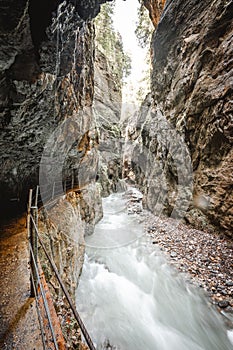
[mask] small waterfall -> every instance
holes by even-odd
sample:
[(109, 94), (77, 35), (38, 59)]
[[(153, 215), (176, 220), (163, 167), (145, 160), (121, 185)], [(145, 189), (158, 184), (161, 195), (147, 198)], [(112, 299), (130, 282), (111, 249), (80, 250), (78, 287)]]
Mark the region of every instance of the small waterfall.
[[(76, 297), (77, 307), (96, 345), (98, 350), (114, 349), (125, 350), (226, 350), (232, 349), (222, 317), (207, 300), (200, 290), (189, 284), (174, 270), (167, 263), (165, 259), (146, 237), (141, 237), (142, 227), (138, 224), (139, 234), (135, 228), (135, 222), (137, 218), (126, 214), (124, 209), (125, 203), (119, 193), (104, 199), (104, 218), (97, 226), (94, 234), (86, 238), (87, 245), (85, 261)], [(122, 245), (123, 241), (130, 243), (129, 237), (136, 239), (133, 243)]]

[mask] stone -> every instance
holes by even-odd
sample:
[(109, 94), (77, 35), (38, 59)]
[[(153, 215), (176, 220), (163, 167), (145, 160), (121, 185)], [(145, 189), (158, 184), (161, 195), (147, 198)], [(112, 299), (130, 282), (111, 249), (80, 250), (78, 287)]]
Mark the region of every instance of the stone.
[(171, 252), (170, 255), (172, 258), (176, 258), (177, 257), (177, 253), (175, 252)]
[(233, 285), (233, 281), (229, 280), (228, 281), (227, 280), (225, 284), (227, 285), (225, 286), (232, 287)]
[(218, 305), (220, 308), (224, 308), (228, 307), (229, 303), (228, 301), (224, 300), (223, 301), (219, 301), (218, 304)]
[[(139, 186), (144, 195), (143, 204), (156, 215), (164, 214), (178, 219), (183, 218), (188, 222), (199, 229), (204, 230), (211, 227), (232, 235), (233, 208), (233, 200), (231, 179), (233, 166), (232, 140), (232, 87), (232, 20), (233, 2), (211, 1), (199, 2), (195, 0), (167, 1), (162, 15), (152, 39), (152, 65), (151, 94), (147, 96), (140, 109), (131, 122), (128, 138), (132, 140), (134, 144), (131, 151), (132, 169), (135, 181)], [(156, 18), (155, 25), (158, 17), (157, 12), (159, 1), (143, 1), (150, 10), (150, 16)]]
[(119, 188), (119, 178), (121, 178), (122, 160), (122, 139), (120, 127), (121, 108), (122, 102), (121, 83), (117, 77), (113, 75), (113, 69), (112, 64), (104, 54), (97, 47), (95, 54), (94, 99), (94, 111), (99, 132), (99, 165), (97, 175), (98, 181), (101, 186), (101, 195), (105, 197), (109, 195), (112, 192), (116, 192)]
[[(94, 23), (91, 19), (99, 12), (102, 0), (69, 1), (64, 2), (54, 1), (29, 1), (21, 0), (16, 2), (10, 0), (0, 4), (0, 77), (1, 81), (0, 92), (0, 154), (1, 161), (0, 190), (1, 202), (0, 206), (1, 220), (7, 215), (15, 217), (26, 213), (29, 189), (40, 185), (39, 207), (46, 204), (39, 214), (39, 225), (47, 250), (54, 261), (70, 293), (74, 297), (82, 267), (84, 256), (84, 235), (93, 233), (95, 223), (100, 220), (103, 214), (99, 188), (96, 184), (99, 159), (99, 138), (93, 106), (94, 95), (95, 47), (94, 41), (95, 35)], [(40, 259), (48, 282), (52, 287), (54, 299), (59, 301), (60, 290), (40, 249)], [(109, 98), (117, 99), (121, 90), (116, 91), (113, 80), (109, 78), (108, 85)], [(66, 304), (58, 303), (57, 307), (64, 320), (69, 317)], [(102, 64), (106, 64), (106, 57), (102, 57)], [(115, 102), (115, 114), (118, 119), (117, 107)], [(114, 172), (115, 167), (109, 167)]]
[(143, 2), (144, 6), (148, 9), (150, 17), (154, 26), (157, 27), (162, 11), (164, 7), (165, 3), (166, 0), (143, 0)]

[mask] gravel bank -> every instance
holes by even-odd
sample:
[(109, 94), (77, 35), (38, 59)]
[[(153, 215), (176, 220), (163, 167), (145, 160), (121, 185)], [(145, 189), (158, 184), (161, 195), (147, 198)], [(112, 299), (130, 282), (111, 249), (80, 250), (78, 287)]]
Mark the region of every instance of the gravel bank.
[(128, 201), (128, 210), (129, 214), (138, 213), (145, 224), (145, 233), (151, 237), (152, 241), (167, 257), (169, 262), (177, 269), (184, 274), (187, 280), (204, 289), (212, 302), (218, 309), (222, 313), (229, 319), (229, 327), (233, 328), (233, 241), (226, 235), (215, 232), (205, 232), (194, 229), (189, 226), (167, 217), (157, 217), (143, 210), (140, 201), (142, 196), (131, 189), (126, 194)]

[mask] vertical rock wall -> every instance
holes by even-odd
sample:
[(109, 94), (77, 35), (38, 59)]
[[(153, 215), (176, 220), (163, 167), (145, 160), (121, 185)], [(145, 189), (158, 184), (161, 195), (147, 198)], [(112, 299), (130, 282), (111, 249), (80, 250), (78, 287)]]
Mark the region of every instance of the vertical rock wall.
[(95, 62), (94, 107), (96, 121), (99, 132), (99, 156), (100, 156), (97, 179), (101, 186), (101, 190), (102, 196), (108, 196), (112, 191), (116, 191), (119, 186), (119, 178), (121, 178), (122, 161), (120, 120), (121, 114), (122, 97), (121, 94), (121, 83), (117, 77), (112, 74), (113, 70), (112, 65), (106, 56), (98, 49), (96, 49)]
[[(164, 191), (166, 200), (164, 212), (170, 214), (172, 210), (172, 202), (179, 185), (177, 174), (178, 165), (175, 161), (169, 145), (164, 143), (165, 138), (161, 132), (161, 119), (169, 124), (183, 140), (190, 154), (193, 173), (193, 196), (186, 219), (193, 224), (203, 228), (211, 224), (230, 233), (233, 220), (232, 183), (232, 98), (233, 76), (232, 51), (232, 24), (233, 6), (232, 1), (212, 1), (182, 0), (172, 1), (168, 0), (152, 40), (152, 51), (153, 69), (151, 86), (152, 98), (146, 100), (133, 130), (134, 138), (137, 133), (141, 144), (149, 150), (148, 157), (143, 157), (147, 173), (140, 174), (140, 169), (135, 169), (137, 181), (141, 184), (146, 196), (146, 205), (153, 210), (157, 199), (156, 194), (162, 186), (155, 183), (159, 173), (163, 172), (164, 178), (162, 182), (166, 184)], [(150, 6), (151, 18), (154, 10)], [(155, 182), (147, 182), (153, 178)]]
[[(47, 205), (40, 212), (40, 231), (50, 255), (55, 261), (59, 271), (70, 292), (74, 294), (82, 266), (84, 251), (84, 235), (92, 233), (95, 222), (101, 218), (102, 212), (100, 194), (95, 184), (98, 167), (98, 134), (92, 106), (94, 93), (94, 26), (91, 18), (99, 12), (101, 1), (48, 1), (22, 0), (3, 2), (0, 5), (0, 124), (1, 133), (0, 137), (1, 171), (0, 178), (1, 216), (9, 215), (15, 218), (17, 210), (21, 212), (26, 209), (28, 190), (39, 184), (41, 193), (40, 202)], [(41, 262), (46, 268), (47, 278), (56, 293), (60, 294), (59, 287), (40, 251)], [(65, 190), (69, 191), (65, 197)]]
[[(80, 162), (86, 152), (82, 151), (82, 147), (88, 148), (87, 142), (91, 148), (96, 147), (94, 124), (92, 109), (94, 83), (93, 79), (94, 71), (94, 30), (91, 18), (99, 12), (101, 1), (41, 1), (30, 0), (30, 1), (5, 2), (1, 4), (0, 25), (0, 76), (1, 80), (0, 93), (0, 122), (1, 134), (0, 138), (1, 170), (0, 178), (1, 214), (6, 207), (10, 211), (20, 208), (25, 209), (26, 200), (29, 188), (35, 186), (39, 181), (39, 165), (46, 143), (54, 131), (67, 120), (74, 120), (79, 129), (76, 144), (73, 148), (72, 159), (66, 161), (64, 168), (64, 178), (71, 177), (71, 172), (66, 167), (77, 169), (74, 163)], [(92, 130), (91, 137), (88, 130)], [(69, 133), (73, 133), (69, 127)]]

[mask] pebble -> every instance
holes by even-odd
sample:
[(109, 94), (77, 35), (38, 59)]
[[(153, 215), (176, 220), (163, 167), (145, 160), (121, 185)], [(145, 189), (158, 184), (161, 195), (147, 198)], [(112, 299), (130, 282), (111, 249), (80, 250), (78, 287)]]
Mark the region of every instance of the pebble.
[(175, 259), (175, 266), (181, 271), (189, 274), (191, 280), (193, 280), (197, 285), (201, 285), (204, 289), (208, 290), (212, 303), (216, 304), (221, 309), (229, 307), (233, 308), (233, 282), (232, 278), (233, 274), (232, 255), (233, 242), (228, 236), (220, 235), (216, 232), (200, 231), (181, 223), (177, 226), (173, 219), (164, 217), (160, 218), (156, 217), (148, 212), (144, 211), (146, 231), (152, 239), (153, 244), (157, 245), (161, 251), (166, 252), (173, 263)]
[(229, 302), (225, 300), (226, 301), (220, 301), (218, 302), (218, 306), (221, 308), (225, 308), (229, 306)]
[(172, 252), (171, 251), (170, 256), (173, 258), (177, 257), (177, 253), (176, 252)]
[[(233, 241), (227, 236), (221, 233), (210, 231), (201, 231), (194, 228), (183, 223), (177, 225), (177, 221), (171, 218), (163, 217), (157, 217), (145, 210), (137, 214), (145, 224), (145, 230), (152, 240), (152, 243), (158, 247), (161, 252), (165, 253), (173, 266), (189, 276), (189, 281), (202, 287), (208, 294), (212, 303), (218, 307), (220, 311), (224, 309), (224, 312), (233, 312), (233, 266), (232, 261)], [(140, 195), (131, 201), (129, 192), (127, 197), (128, 201), (128, 206), (132, 211), (135, 204), (135, 199), (141, 199)]]
[(233, 286), (233, 281), (226, 281), (226, 286), (230, 287)]

